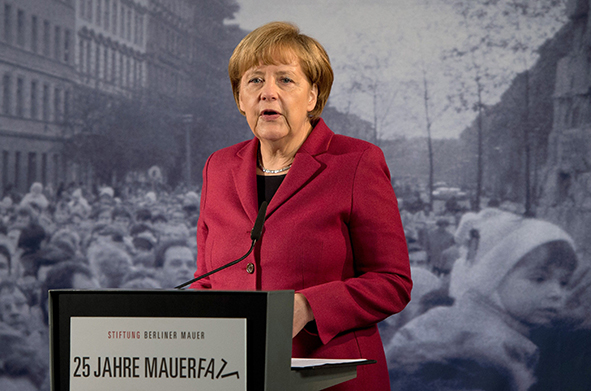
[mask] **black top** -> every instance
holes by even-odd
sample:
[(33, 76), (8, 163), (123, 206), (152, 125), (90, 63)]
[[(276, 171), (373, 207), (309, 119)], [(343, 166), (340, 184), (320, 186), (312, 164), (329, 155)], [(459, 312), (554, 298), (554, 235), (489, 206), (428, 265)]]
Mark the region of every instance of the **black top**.
[(283, 181), (286, 175), (269, 176), (257, 175), (257, 183), (258, 201), (259, 209), (263, 201), (267, 201), (269, 203)]

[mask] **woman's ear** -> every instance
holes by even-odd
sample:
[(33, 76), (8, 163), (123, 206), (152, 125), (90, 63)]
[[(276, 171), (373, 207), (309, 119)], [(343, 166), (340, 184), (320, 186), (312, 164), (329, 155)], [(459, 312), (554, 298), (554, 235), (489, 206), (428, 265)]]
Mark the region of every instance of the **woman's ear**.
[(244, 115), (245, 115), (245, 110), (243, 108), (243, 104), (240, 93), (238, 93), (237, 98), (237, 104), (240, 112)]
[(318, 88), (316, 84), (313, 84), (310, 91), (308, 104), (307, 111), (310, 112), (316, 107), (316, 105), (318, 97)]

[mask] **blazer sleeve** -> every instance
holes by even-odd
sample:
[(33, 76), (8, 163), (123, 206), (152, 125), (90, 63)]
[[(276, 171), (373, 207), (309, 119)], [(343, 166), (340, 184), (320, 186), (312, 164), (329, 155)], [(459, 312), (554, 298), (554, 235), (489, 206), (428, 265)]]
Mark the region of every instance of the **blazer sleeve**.
[(383, 153), (378, 147), (372, 145), (362, 153), (357, 165), (353, 183), (350, 217), (348, 225), (352, 249), (355, 277), (340, 281), (334, 281), (304, 289), (300, 291), (308, 300), (313, 311), (320, 339), (325, 345), (338, 334), (358, 328), (368, 327), (403, 309), (410, 300), (410, 293), (412, 285), (408, 252), (395, 195), (391, 184), (390, 175)]

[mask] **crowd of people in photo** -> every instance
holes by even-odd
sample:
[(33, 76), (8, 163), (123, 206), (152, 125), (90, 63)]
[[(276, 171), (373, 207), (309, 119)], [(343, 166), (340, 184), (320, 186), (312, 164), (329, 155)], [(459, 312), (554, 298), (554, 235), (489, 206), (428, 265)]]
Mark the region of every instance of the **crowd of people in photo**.
[(591, 305), (589, 260), (579, 252), (571, 236), (558, 226), (542, 219), (524, 217), (519, 204), (488, 199), (484, 208), (477, 212), (470, 211), (467, 203), (453, 198), (435, 201), (436, 211), (416, 191), (398, 201), (409, 250), (413, 282), (412, 300), (402, 312), (388, 318), (379, 325), (384, 343), (393, 390), (591, 390), (585, 375), (591, 367), (589, 355), (591, 330), (589, 311)]
[[(379, 324), (390, 371), (392, 389), (403, 390), (544, 390), (559, 389), (565, 385), (580, 386), (591, 362), (588, 356), (591, 325), (590, 275), (587, 261), (577, 253), (572, 238), (559, 227), (543, 220), (522, 217), (509, 205), (490, 200), (480, 212), (472, 212), (456, 200), (438, 203), (435, 211), (417, 193), (399, 202), (410, 255), (413, 281), (412, 300), (402, 313), (394, 315)], [(74, 184), (54, 192), (35, 182), (26, 195), (7, 191), (0, 204), (0, 377), (0, 390), (49, 390), (48, 289), (97, 288), (148, 289), (171, 288), (192, 278), (196, 267), (196, 231), (200, 198), (199, 191), (183, 188), (168, 190), (137, 186), (116, 190), (107, 186), (91, 191)], [(562, 360), (559, 372), (555, 370), (558, 360)], [(560, 384), (553, 389), (547, 384)]]
[(120, 288), (127, 289), (149, 289), (172, 288), (192, 278), (196, 265), (196, 231), (200, 197), (199, 192), (181, 187), (175, 190), (145, 186), (131, 186), (116, 190), (107, 186), (90, 191), (73, 183), (53, 191), (39, 183), (34, 183), (27, 194), (21, 195), (8, 188), (0, 204), (0, 342), (0, 390), (49, 390), (48, 289)]

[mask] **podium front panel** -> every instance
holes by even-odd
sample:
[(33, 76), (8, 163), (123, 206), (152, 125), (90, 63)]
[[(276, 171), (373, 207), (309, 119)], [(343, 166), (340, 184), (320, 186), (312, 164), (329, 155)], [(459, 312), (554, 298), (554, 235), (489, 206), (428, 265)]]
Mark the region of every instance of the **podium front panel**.
[[(293, 306), (293, 291), (146, 291), (103, 290), (91, 291), (56, 290), (50, 292), (50, 329), (52, 391), (91, 389), (92, 384), (108, 384), (99, 380), (108, 379), (109, 389), (126, 390), (146, 389), (141, 382), (155, 376), (154, 384), (173, 388), (174, 384), (198, 384), (190, 381), (210, 381), (208, 389), (224, 389), (224, 384), (243, 384), (236, 389), (245, 389), (243, 380), (247, 379), (246, 390), (264, 390), (282, 380), (274, 378), (289, 366), (291, 351), (291, 326)], [(213, 334), (220, 345), (220, 352), (234, 349), (238, 357), (222, 361), (223, 354), (204, 354), (209, 357), (201, 357), (194, 339), (206, 338)], [(145, 344), (148, 354), (124, 355), (126, 346), (135, 351), (145, 352), (137, 344)], [(239, 358), (245, 351), (246, 355), (246, 373), (241, 373), (244, 367)], [(105, 347), (107, 343), (120, 342), (116, 349)], [(154, 354), (154, 346), (163, 346), (161, 354)], [(208, 352), (215, 351), (215, 347), (209, 346)], [(228, 335), (219, 343), (220, 336)], [(105, 339), (103, 345), (97, 337)], [(94, 339), (84, 341), (86, 336)], [(86, 349), (93, 354), (84, 354)], [(172, 352), (165, 347), (172, 346)], [(178, 382), (183, 373), (182, 383)]]

